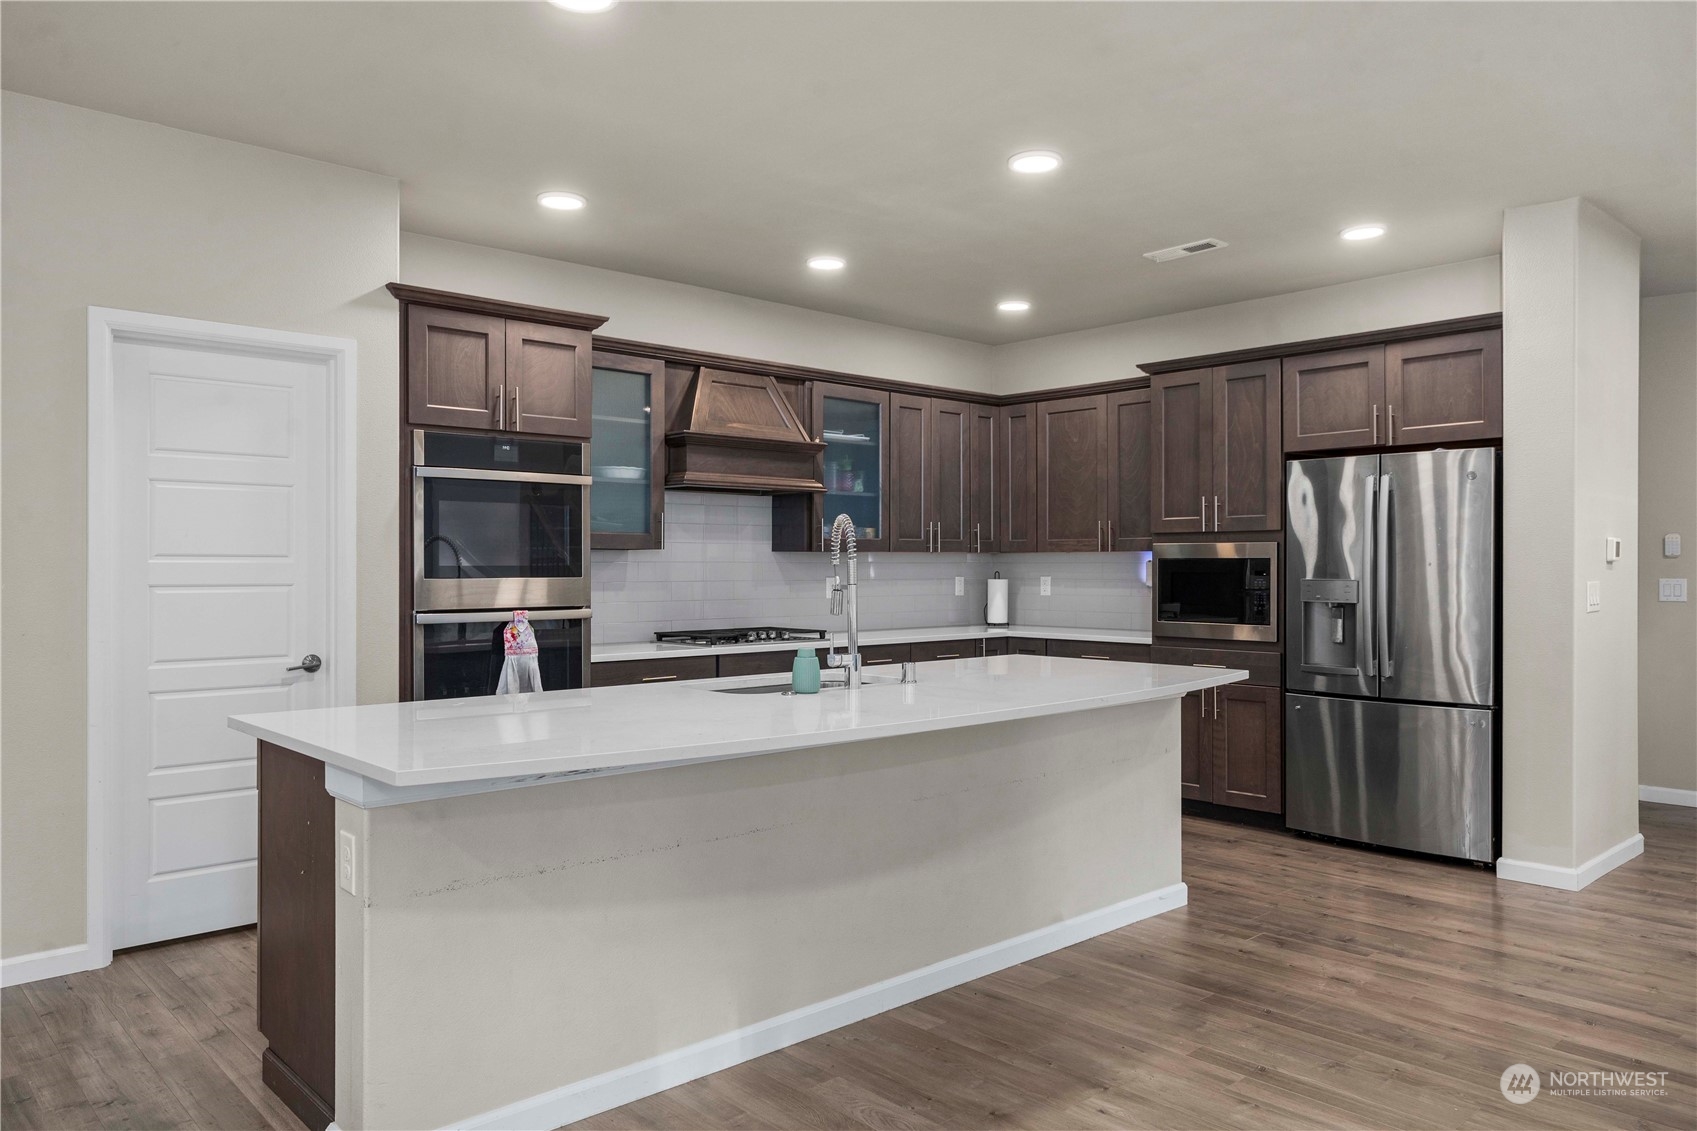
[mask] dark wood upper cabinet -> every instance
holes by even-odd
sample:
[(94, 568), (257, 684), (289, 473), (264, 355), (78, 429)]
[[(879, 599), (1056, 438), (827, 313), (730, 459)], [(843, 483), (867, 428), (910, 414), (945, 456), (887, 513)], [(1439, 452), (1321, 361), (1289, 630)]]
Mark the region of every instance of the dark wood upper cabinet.
[(387, 288), (400, 301), (405, 342), (403, 369), (407, 427), (444, 427), (524, 433), (583, 439), (590, 438), (593, 379), (591, 375), (592, 331), (606, 321), (602, 317), (524, 305), (394, 283)]
[(1500, 328), (1475, 331), (1283, 359), (1284, 448), (1287, 453), (1495, 440), (1502, 436), (1502, 341)]
[(1214, 368), (1213, 372), (1213, 438), (1212, 531), (1272, 531), (1282, 529), (1282, 448), (1281, 444), (1280, 363), (1277, 359)]
[(968, 406), (968, 438), (965, 468), (967, 490), (970, 543), (967, 548), (972, 552), (994, 552), (997, 548), (998, 528), (996, 520), (998, 485), (996, 462), (998, 419), (997, 409), (991, 405), (973, 404)]
[(1321, 451), (1376, 446), (1384, 441), (1385, 346), (1377, 345), (1282, 359), (1283, 441), (1285, 452)]
[(1110, 470), (1107, 480), (1108, 494), (1109, 548), (1113, 550), (1147, 550), (1150, 546), (1150, 498), (1149, 491), (1152, 427), (1152, 393), (1148, 388), (1109, 394), (1107, 400)]
[(1034, 404), (1004, 405), (997, 410), (994, 473), (999, 488), (996, 493), (995, 548), (1002, 553), (1034, 552), (1038, 549), (1036, 522), (1037, 463), (1036, 452), (1037, 409)]
[(526, 323), (509, 320), (506, 325), (506, 351), (510, 406), (506, 428), (511, 431), (583, 439), (591, 437), (593, 392), (591, 335), (586, 331), (551, 325)]
[(1210, 720), (1213, 785), (1213, 803), (1268, 812), (1281, 812), (1283, 771), (1281, 690), (1239, 683), (1208, 690), (1212, 708)]
[(932, 502), (930, 498), (933, 476), (929, 459), (931, 446), (930, 401), (927, 397), (896, 393), (890, 395), (890, 480), (889, 484), (890, 532), (888, 550), (926, 553), (932, 549)]
[(1150, 534), (1203, 533), (1210, 529), (1211, 501), (1214, 490), (1214, 370), (1194, 370), (1156, 375), (1151, 379), (1152, 413), (1151, 429)]
[(495, 429), (504, 418), (507, 348), (506, 319), (483, 314), (421, 306), (410, 307), (407, 321), (408, 419), (411, 425)]
[(967, 403), (933, 398), (929, 402), (930, 460), (929, 520), (936, 526), (933, 549), (938, 552), (970, 552), (973, 548), (970, 489), (971, 427), (972, 406)]
[(1502, 436), (1502, 343), (1500, 329), (1423, 340), (1391, 343), (1385, 347), (1384, 378), (1386, 409), (1386, 440), (1389, 445), (1448, 443), (1496, 439)]
[(659, 549), (663, 543), (666, 372), (663, 361), (601, 351), (593, 352), (594, 422), (591, 546), (596, 549)]
[(1150, 526), (1152, 535), (1279, 530), (1282, 523), (1282, 465), (1279, 361), (1270, 360), (1155, 375), (1152, 379)]
[(1107, 400), (1105, 394), (1044, 401), (1037, 404), (1037, 491), (1038, 549), (1044, 552), (1095, 551), (1106, 550)]

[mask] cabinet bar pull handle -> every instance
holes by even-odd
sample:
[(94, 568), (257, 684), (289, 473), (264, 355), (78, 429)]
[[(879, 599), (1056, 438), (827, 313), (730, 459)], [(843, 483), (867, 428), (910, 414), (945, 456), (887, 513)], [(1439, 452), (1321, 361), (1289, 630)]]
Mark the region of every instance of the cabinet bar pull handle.
[(1377, 446), (1379, 442), (1379, 428), (1380, 406), (1376, 403), (1373, 407), (1372, 434), (1372, 445)]
[(1387, 444), (1395, 445), (1394, 404), (1387, 404)]
[(520, 387), (516, 382), (512, 391), (513, 417), (512, 425), (514, 430), (519, 430), (520, 414)]
[(641, 682), (654, 682), (675, 680), (679, 677), (675, 674), (668, 674), (666, 675), (660, 675), (656, 676), (642, 677)]
[(1213, 497), (1214, 517), (1214, 531), (1218, 532), (1220, 528), (1219, 514), (1220, 504), (1219, 496), (1217, 494)]
[(1217, 686), (1213, 688), (1213, 717), (1216, 721), (1220, 719), (1219, 698), (1219, 688)]
[(1111, 552), (1114, 547), (1114, 539), (1112, 521), (1110, 518), (1107, 523), (1106, 551)]
[(1201, 520), (1203, 523), (1203, 531), (1206, 532), (1208, 528), (1208, 500), (1206, 495), (1200, 496)]
[(939, 660), (943, 659), (960, 658), (960, 653), (949, 653), (947, 654), (938, 654), (935, 658)]
[(893, 657), (876, 659), (862, 659), (862, 666), (891, 663), (895, 661)]
[(1112, 658), (1106, 655), (1088, 654), (1080, 654), (1080, 658), (1096, 660), (1109, 660)]
[(495, 425), (498, 430), (505, 430), (505, 387), (504, 383), (497, 386), (495, 398), (495, 414), (496, 418)]
[(1103, 548), (1103, 520), (1098, 519), (1097, 526), (1097, 530), (1098, 552), (1101, 552)]

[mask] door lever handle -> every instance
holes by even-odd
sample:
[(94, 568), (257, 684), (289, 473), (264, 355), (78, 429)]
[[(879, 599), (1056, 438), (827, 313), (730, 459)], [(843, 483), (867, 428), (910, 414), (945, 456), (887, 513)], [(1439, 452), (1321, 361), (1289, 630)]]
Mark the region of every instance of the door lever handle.
[(303, 657), (300, 664), (288, 667), (285, 671), (304, 671), (310, 674), (319, 671), (323, 665), (323, 661), (318, 655), (309, 653)]

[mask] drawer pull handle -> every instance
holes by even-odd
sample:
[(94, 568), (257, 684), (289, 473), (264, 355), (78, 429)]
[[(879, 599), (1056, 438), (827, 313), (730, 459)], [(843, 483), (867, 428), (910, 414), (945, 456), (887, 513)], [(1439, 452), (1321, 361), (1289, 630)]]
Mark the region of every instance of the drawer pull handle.
[(1226, 665), (1222, 664), (1202, 663), (1198, 662), (1191, 665), (1194, 666), (1221, 669), (1225, 669)]
[(862, 659), (862, 666), (877, 664), (885, 664), (894, 662), (894, 658), (884, 658), (880, 659)]
[(1109, 660), (1112, 658), (1106, 655), (1088, 654), (1081, 654), (1080, 658), (1096, 660)]
[(675, 674), (642, 677), (641, 682), (653, 682), (674, 680), (679, 677)]
[(935, 658), (939, 660), (943, 659), (960, 658), (960, 653), (948, 653), (946, 654), (938, 654)]

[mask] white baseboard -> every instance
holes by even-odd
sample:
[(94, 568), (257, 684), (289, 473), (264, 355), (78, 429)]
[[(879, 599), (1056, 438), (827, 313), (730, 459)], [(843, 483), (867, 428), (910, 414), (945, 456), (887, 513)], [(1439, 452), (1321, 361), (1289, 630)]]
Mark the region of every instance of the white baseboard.
[(1686, 790), (1645, 785), (1640, 784), (1639, 789), (1639, 801), (1689, 807), (1697, 807), (1697, 790)]
[(1497, 861), (1496, 872), (1498, 878), (1570, 891), (1580, 891), (1610, 871), (1642, 854), (1644, 842), (1641, 834), (1634, 835), (1575, 868), (1565, 868), (1538, 863), (1501, 858)]
[(809, 1006), (520, 1101), (452, 1124), (458, 1131), (548, 1131), (765, 1054), (1186, 904), (1187, 885), (1177, 883), (1126, 901), (1000, 942)]
[(108, 964), (109, 959), (104, 961), (87, 943), (0, 959), (0, 986), (7, 987), (98, 968)]

